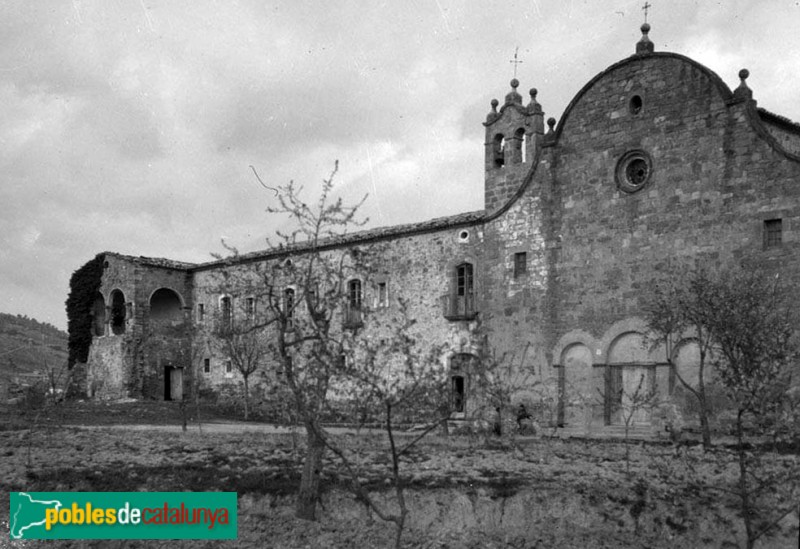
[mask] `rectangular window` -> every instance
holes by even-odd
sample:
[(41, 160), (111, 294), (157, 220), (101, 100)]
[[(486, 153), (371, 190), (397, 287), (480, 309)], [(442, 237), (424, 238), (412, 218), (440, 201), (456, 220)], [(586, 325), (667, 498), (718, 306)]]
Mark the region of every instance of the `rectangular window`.
[(378, 307), (388, 307), (389, 302), (388, 299), (388, 287), (387, 282), (380, 282), (377, 284), (378, 290), (378, 304), (377, 302)]
[(204, 373), (210, 373), (210, 360), (209, 358), (205, 358), (203, 364), (203, 369)]
[(473, 292), (473, 266), (469, 263), (460, 264), (456, 269), (456, 277), (457, 281), (456, 288), (458, 296), (471, 296)]
[(465, 388), (464, 377), (460, 375), (451, 376), (452, 390), (451, 394), (452, 402), (452, 411), (459, 413), (464, 413), (465, 395)]
[(246, 300), (246, 313), (248, 317), (252, 317), (255, 315), (256, 307), (256, 303), (255, 298), (249, 296)]
[(228, 373), (232, 373), (232, 362), (229, 360), (227, 360), (225, 366), (225, 372)]
[(348, 282), (348, 302), (351, 309), (356, 310), (360, 309), (362, 300), (361, 285), (361, 281), (357, 279), (353, 279)]
[(284, 292), (284, 308), (286, 324), (286, 329), (291, 330), (294, 328), (293, 323), (294, 325), (295, 296), (295, 290), (291, 288), (287, 288)]
[(203, 321), (205, 316), (205, 307), (203, 303), (199, 303), (201, 304), (198, 304), (197, 317), (198, 321)]
[(514, 254), (514, 278), (518, 278), (526, 273), (527, 273), (527, 256), (526, 252), (518, 252)]
[(764, 221), (764, 248), (766, 249), (778, 247), (782, 244), (782, 219), (771, 219)]
[(230, 296), (223, 296), (220, 300), (221, 317), (222, 327), (229, 328), (232, 322), (232, 302)]

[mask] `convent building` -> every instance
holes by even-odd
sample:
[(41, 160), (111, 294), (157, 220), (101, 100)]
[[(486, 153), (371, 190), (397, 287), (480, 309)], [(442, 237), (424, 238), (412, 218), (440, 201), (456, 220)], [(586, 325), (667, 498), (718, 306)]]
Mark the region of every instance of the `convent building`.
[[(536, 387), (547, 389), (554, 400), (554, 422), (595, 430), (620, 423), (621, 391), (643, 382), (667, 401), (676, 393), (676, 382), (661, 348), (647, 346), (640, 306), (643, 294), (670, 262), (697, 259), (720, 264), (752, 258), (800, 284), (800, 125), (757, 106), (743, 68), (733, 90), (712, 70), (681, 54), (655, 51), (645, 23), (634, 53), (602, 70), (576, 93), (559, 120), (546, 118), (535, 89), (523, 95), (515, 78), (502, 101), (493, 100), (485, 122), (485, 209), (424, 222), (352, 233), (328, 245), (333, 254), (378, 241), (385, 247), (382, 277), (347, 281), (351, 308), (391, 308), (394, 298), (405, 297), (421, 334), (445, 349), (442, 358), (449, 366), (455, 417), (472, 417), (482, 397), (470, 371), (481, 366), (469, 335), (479, 321), (487, 329), (494, 349), (521, 357)], [(231, 267), (223, 261), (194, 264), (105, 252), (101, 285), (94, 306), (93, 336), (86, 364), (86, 389), (93, 397), (184, 398), (194, 376), (210, 387), (237, 381), (237, 373), (211, 340), (213, 319), (232, 310), (231, 297), (214, 289), (220, 269)], [(236, 259), (238, 270), (280, 264), (304, 252), (285, 247), (247, 254)], [(673, 361), (689, 375), (697, 351), (689, 341), (675, 345)], [(162, 343), (157, 353), (144, 356), (139, 344), (145, 330)], [(642, 410), (635, 423), (657, 427), (663, 418), (654, 410)], [(195, 329), (182, 333), (174, 327), (188, 321)]]

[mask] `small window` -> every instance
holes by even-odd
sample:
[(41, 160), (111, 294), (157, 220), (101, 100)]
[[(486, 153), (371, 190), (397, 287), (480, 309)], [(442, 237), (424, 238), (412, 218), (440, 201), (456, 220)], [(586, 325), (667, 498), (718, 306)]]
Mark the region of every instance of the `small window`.
[(210, 360), (209, 358), (205, 358), (203, 362), (203, 372), (206, 373), (210, 373)]
[(458, 413), (463, 413), (465, 409), (465, 380), (464, 376), (458, 375), (451, 376), (452, 390), (452, 411)]
[(779, 247), (782, 243), (782, 219), (772, 219), (764, 221), (764, 248), (766, 249)]
[(643, 101), (641, 95), (635, 95), (630, 99), (629, 106), (629, 110), (631, 114), (636, 115), (640, 113), (642, 109), (643, 105)]
[(377, 307), (388, 307), (389, 303), (388, 292), (388, 287), (387, 282), (380, 282), (377, 284), (378, 294), (378, 300)]
[(286, 329), (290, 330), (294, 328), (293, 324), (294, 320), (295, 302), (295, 290), (291, 288), (287, 288), (284, 292), (284, 310), (286, 321)]
[(202, 322), (204, 320), (205, 316), (205, 307), (203, 303), (199, 303), (198, 306), (197, 317), (198, 321)]
[(522, 276), (527, 273), (527, 256), (526, 252), (518, 252), (514, 254), (514, 278), (518, 278)]
[(252, 297), (248, 297), (245, 302), (246, 306), (246, 315), (249, 317), (254, 317), (256, 310), (256, 300)]
[(463, 230), (459, 232), (458, 239), (460, 243), (468, 243), (469, 241), (470, 235), (469, 231), (465, 230)]
[(230, 373), (232, 373), (232, 363), (229, 359), (225, 364), (225, 372), (229, 374)]

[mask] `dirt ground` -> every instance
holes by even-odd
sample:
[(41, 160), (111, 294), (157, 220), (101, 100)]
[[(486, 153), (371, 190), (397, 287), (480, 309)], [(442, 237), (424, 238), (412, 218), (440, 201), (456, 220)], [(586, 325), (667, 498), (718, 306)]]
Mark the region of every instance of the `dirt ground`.
[[(736, 547), (741, 540), (735, 499), (736, 460), (731, 449), (720, 447), (707, 454), (700, 446), (675, 446), (663, 443), (541, 438), (490, 438), (434, 435), (412, 450), (401, 464), (412, 514), (404, 538), (406, 547)], [(369, 515), (347, 489), (350, 479), (336, 459), (326, 457), (319, 523), (310, 523), (293, 518), (293, 495), (298, 484), (303, 445), (302, 432), (289, 429), (218, 423), (193, 424), (183, 433), (178, 422), (160, 420), (160, 426), (145, 428), (148, 412), (136, 416), (130, 406), (108, 406), (95, 409), (107, 412), (102, 419), (79, 427), (73, 423), (90, 422), (90, 414), (51, 414), (24, 428), (26, 418), (0, 421), (0, 481), (3, 491), (236, 491), (239, 496), (239, 540), (230, 543), (172, 542), (14, 542), (11, 547), (334, 547), (390, 547), (394, 533), (392, 527)], [(347, 448), (360, 478), (382, 502), (393, 504), (387, 480), (390, 460), (384, 435), (338, 434)], [(796, 512), (785, 519), (762, 547), (796, 547), (798, 518)], [(773, 455), (772, 471), (800, 471), (797, 454)], [(8, 524), (8, 498), (0, 500), (0, 523)]]

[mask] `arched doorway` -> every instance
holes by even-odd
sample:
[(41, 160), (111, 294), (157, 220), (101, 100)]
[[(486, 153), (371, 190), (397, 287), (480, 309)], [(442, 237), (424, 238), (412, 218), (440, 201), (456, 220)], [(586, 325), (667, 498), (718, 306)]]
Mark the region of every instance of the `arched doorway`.
[(467, 353), (459, 353), (452, 356), (450, 360), (449, 380), (450, 392), (450, 409), (455, 417), (465, 417), (468, 409), (469, 383), (469, 376), (477, 360), (477, 356)]
[(590, 421), (594, 406), (600, 398), (593, 381), (592, 354), (590, 348), (581, 343), (574, 343), (563, 350), (560, 360), (559, 379), (559, 398), (558, 425), (570, 425), (581, 424), (588, 420)]
[(642, 333), (628, 332), (617, 337), (609, 347), (605, 397), (605, 412), (607, 424), (649, 425), (655, 398), (655, 365), (650, 358)]

